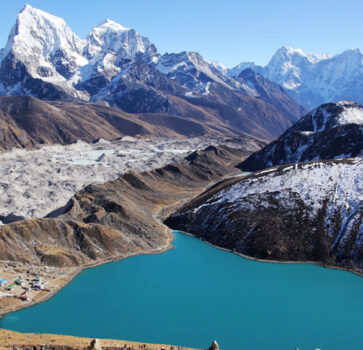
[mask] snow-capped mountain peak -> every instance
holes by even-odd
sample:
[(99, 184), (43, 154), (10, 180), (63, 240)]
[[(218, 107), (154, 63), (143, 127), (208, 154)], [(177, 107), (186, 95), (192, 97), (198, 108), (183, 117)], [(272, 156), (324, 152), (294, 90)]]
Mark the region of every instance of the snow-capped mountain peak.
[(119, 58), (126, 59), (130, 59), (134, 58), (136, 54), (140, 53), (147, 56), (147, 61), (153, 62), (157, 62), (159, 55), (154, 45), (150, 43), (149, 39), (140, 35), (133, 29), (127, 28), (118, 23), (108, 19), (98, 26), (94, 27), (88, 36), (87, 41), (87, 45), (85, 52), (88, 58), (91, 59), (98, 54), (102, 54), (112, 52)]
[(157, 68), (161, 73), (166, 74), (172, 79), (176, 80), (185, 87), (190, 90), (205, 94), (209, 94), (209, 87), (211, 83), (218, 83), (230, 89), (231, 87), (226, 81), (227, 79), (214, 66), (208, 62), (197, 52), (184, 51), (178, 54), (174, 53), (167, 53), (162, 56), (157, 64)]
[(320, 61), (325, 59), (329, 59), (330, 57), (327, 53), (320, 54), (306, 53), (302, 50), (298, 48), (293, 48), (289, 46), (284, 46), (277, 50), (275, 54), (276, 57), (283, 56), (284, 58), (288, 58), (290, 60), (296, 59), (298, 57), (305, 57), (308, 61), (312, 63), (316, 63)]
[(6, 47), (3, 54), (4, 57), (10, 53), (18, 60), (24, 63), (28, 72), (32, 77), (43, 78), (50, 80), (64, 80), (71, 76), (78, 67), (87, 63), (87, 61), (82, 55), (85, 42), (75, 35), (62, 18), (51, 15), (41, 10), (26, 5), (19, 14), (15, 25), (12, 30)]
[(307, 109), (312, 109), (322, 104), (338, 100), (349, 99), (363, 104), (363, 55), (359, 49), (350, 49), (331, 57), (327, 54), (318, 54), (306, 53), (300, 49), (296, 49), (288, 46), (284, 46), (277, 50), (269, 62), (265, 67), (259, 66), (249, 63), (243, 63), (227, 71), (228, 76), (238, 76), (245, 67), (246, 64), (250, 64), (250, 68), (272, 81), (284, 87), (287, 92), (299, 103)]
[(111, 28), (115, 31), (128, 31), (132, 29), (130, 28), (124, 27), (124, 26), (108, 18), (98, 27)]
[(227, 75), (231, 77), (235, 77), (239, 75), (243, 70), (248, 69), (254, 69), (256, 66), (254, 62), (241, 62), (241, 63), (234, 67), (230, 69), (228, 69), (227, 74)]
[(281, 85), (287, 89), (295, 89), (303, 84), (303, 80), (302, 74), (311, 67), (310, 66), (328, 58), (328, 56), (324, 54), (323, 55), (307, 54), (300, 49), (296, 49), (284, 46), (282, 48), (278, 49), (268, 64), (263, 70), (263, 74), (269, 79)]

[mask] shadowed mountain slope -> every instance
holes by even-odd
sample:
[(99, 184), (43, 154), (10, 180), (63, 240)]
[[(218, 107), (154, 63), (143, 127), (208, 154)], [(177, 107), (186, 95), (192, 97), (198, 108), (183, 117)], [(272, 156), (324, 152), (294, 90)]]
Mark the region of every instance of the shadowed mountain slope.
[(229, 179), (208, 190), (168, 218), (166, 222), (171, 228), (188, 232), (217, 246), (226, 248), (249, 257), (272, 261), (313, 262), (363, 273), (363, 209), (362, 205), (363, 181), (363, 161), (359, 158), (347, 159), (302, 163), (294, 165), (280, 166), (257, 172), (244, 178)]

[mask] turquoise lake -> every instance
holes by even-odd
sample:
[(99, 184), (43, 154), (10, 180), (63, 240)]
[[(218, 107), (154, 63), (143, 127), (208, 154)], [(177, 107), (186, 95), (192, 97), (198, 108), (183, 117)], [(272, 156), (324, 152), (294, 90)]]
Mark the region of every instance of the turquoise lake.
[(223, 350), (292, 350), (296, 347), (305, 350), (319, 348), (323, 350), (363, 350), (363, 278), (348, 272), (322, 268), (314, 265), (261, 263), (242, 258), (236, 255), (213, 247), (195, 238), (175, 232), (174, 248), (162, 254), (138, 256), (86, 270), (49, 301), (9, 315), (0, 321), (0, 327), (23, 332), (41, 332), (105, 338), (109, 338), (207, 348), (215, 338)]

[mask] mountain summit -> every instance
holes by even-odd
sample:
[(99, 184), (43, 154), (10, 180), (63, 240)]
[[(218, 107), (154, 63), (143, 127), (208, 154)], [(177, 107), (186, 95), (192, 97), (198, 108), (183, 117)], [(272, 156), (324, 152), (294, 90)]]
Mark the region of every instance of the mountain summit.
[[(83, 56), (85, 41), (76, 36), (66, 24), (63, 19), (26, 5), (19, 14), (9, 36), (7, 44), (0, 57), (0, 72), (1, 80), (0, 91), (6, 95), (31, 93), (35, 90), (43, 90), (44, 96), (59, 97), (67, 95), (79, 98), (84, 98), (83, 94), (75, 89), (68, 83), (68, 79), (82, 66), (88, 63)], [(29, 81), (35, 79), (33, 83)]]

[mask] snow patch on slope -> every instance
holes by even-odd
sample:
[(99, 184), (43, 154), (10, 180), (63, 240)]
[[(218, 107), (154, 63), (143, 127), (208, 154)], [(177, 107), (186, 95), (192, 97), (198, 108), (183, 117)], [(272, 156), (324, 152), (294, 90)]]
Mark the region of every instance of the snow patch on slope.
[(339, 114), (338, 121), (340, 125), (353, 124), (363, 125), (363, 109), (350, 108), (346, 108), (340, 115)]

